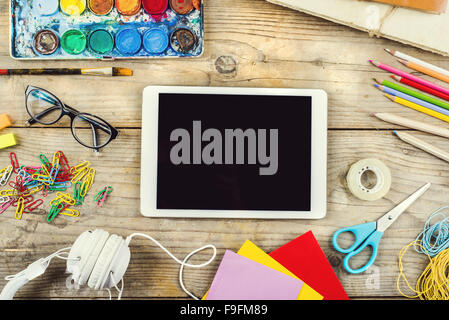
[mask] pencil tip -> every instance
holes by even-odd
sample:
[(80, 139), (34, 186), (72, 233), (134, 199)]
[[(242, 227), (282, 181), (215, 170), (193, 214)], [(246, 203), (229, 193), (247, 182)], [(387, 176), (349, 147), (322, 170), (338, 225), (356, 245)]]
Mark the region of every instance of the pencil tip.
[(397, 133), (398, 132), (394, 130), (393, 133), (393, 134), (398, 135)]
[(379, 84), (381, 84), (381, 81), (377, 80), (379, 79), (373, 78), (372, 79), (372, 80)]
[(392, 78), (395, 80), (400, 81), (401, 79), (401, 77), (396, 75), (391, 75), (391, 79)]
[(371, 116), (376, 116), (376, 113), (371, 113)]
[(385, 51), (389, 53), (391, 53), (391, 50), (387, 48), (384, 48)]
[(402, 64), (407, 65), (407, 61), (406, 61), (402, 59), (397, 59), (399, 63), (400, 62)]
[(369, 60), (370, 63), (376, 66), (379, 66), (379, 63), (373, 60)]

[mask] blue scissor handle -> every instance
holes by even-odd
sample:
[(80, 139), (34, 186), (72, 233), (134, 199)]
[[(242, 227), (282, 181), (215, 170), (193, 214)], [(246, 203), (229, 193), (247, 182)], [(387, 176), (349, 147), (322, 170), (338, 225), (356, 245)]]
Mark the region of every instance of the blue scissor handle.
[[(377, 256), (379, 243), (384, 233), (377, 230), (369, 236), (361, 245), (361, 246), (354, 251), (347, 254), (344, 260), (344, 266), (347, 271), (354, 274), (361, 273), (367, 270), (374, 262)], [(349, 265), (349, 260), (364, 250), (367, 246), (372, 246), (372, 254), (370, 260), (364, 266), (357, 269), (352, 269)]]
[[(364, 240), (368, 238), (368, 236), (376, 230), (376, 221), (367, 223), (341, 229), (335, 232), (332, 239), (334, 248), (338, 251), (342, 253), (349, 253), (357, 249), (358, 246), (361, 245)], [(338, 238), (340, 234), (345, 232), (349, 232), (353, 233), (355, 237), (355, 241), (352, 246), (346, 249), (341, 248), (338, 244)]]

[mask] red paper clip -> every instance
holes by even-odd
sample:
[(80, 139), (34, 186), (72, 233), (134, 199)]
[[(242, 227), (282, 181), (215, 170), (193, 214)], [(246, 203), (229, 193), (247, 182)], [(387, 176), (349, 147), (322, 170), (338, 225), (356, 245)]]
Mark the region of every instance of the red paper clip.
[(42, 199), (38, 199), (33, 202), (32, 202), (25, 207), (24, 210), (25, 213), (30, 213), (37, 209), (37, 208), (43, 204), (43, 200)]
[(70, 166), (66, 157), (62, 151), (56, 151), (58, 152), (57, 156), (59, 159), (59, 161), (61, 168), (64, 172), (66, 171), (70, 172), (71, 167)]
[(16, 154), (13, 152), (11, 152), (10, 155), (11, 164), (13, 168), (13, 172), (17, 174), (17, 171), (16, 170), (20, 168), (20, 167)]

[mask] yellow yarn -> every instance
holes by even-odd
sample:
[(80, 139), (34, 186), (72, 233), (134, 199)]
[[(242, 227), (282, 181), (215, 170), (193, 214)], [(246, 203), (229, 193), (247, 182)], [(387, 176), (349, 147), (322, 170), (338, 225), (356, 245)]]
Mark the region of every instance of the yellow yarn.
[[(419, 240), (415, 240), (401, 249), (398, 257), (399, 275), (397, 279), (397, 289), (404, 297), (411, 298), (418, 298), (422, 300), (449, 300), (449, 278), (448, 274), (449, 268), (449, 248), (442, 251), (432, 259)], [(419, 247), (426, 254), (430, 262), (418, 279), (415, 288), (412, 288), (404, 273), (403, 263), (402, 259), (410, 246)], [(400, 280), (403, 279), (408, 288), (416, 294), (414, 296), (406, 294), (400, 289)]]

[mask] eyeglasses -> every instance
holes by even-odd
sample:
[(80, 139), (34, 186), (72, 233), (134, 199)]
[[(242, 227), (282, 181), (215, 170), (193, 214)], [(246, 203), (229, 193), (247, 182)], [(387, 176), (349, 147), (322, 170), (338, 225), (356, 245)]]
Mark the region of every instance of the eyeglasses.
[(87, 113), (82, 113), (67, 105), (62, 102), (54, 95), (47, 90), (32, 86), (28, 86), (25, 93), (26, 97), (26, 109), (31, 118), (25, 123), (29, 126), (37, 122), (44, 125), (51, 125), (56, 123), (64, 116), (69, 116), (71, 119), (71, 132), (76, 141), (85, 147), (93, 149), (97, 152), (118, 137), (119, 131), (104, 120), (94, 115)]

